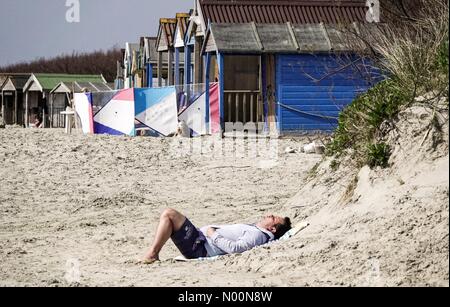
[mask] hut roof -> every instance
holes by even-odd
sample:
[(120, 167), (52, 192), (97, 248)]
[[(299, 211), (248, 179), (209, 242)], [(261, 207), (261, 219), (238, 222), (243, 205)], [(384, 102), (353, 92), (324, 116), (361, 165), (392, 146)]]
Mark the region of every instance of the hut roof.
[(156, 47), (158, 51), (167, 51), (168, 49), (173, 47), (173, 43), (175, 31), (175, 28), (177, 23), (177, 19), (175, 18), (161, 18), (160, 20), (160, 24), (158, 32), (158, 35), (156, 43)]
[[(2, 83), (0, 79), (0, 89), (6, 91), (11, 91), (22, 90), (29, 78), (30, 78), (31, 74), (15, 74), (5, 78), (2, 86)], [(1, 75), (0, 78), (1, 79)]]
[(212, 24), (207, 34), (203, 47), (203, 52), (242, 53), (294, 53), (317, 52), (344, 51), (353, 51), (365, 47), (361, 39), (370, 35), (369, 27), (376, 27), (376, 25), (364, 25), (352, 24), (344, 28), (342, 26), (321, 24), (312, 24), (294, 25), (289, 23), (281, 24), (264, 24), (247, 23), (243, 24)]
[(173, 39), (173, 43), (174, 47), (183, 47), (184, 45), (184, 38), (187, 30), (188, 22), (190, 15), (191, 14), (185, 13), (177, 13), (176, 17), (177, 21), (175, 32)]
[(132, 43), (126, 42), (126, 49), (125, 47), (124, 57), (130, 56), (132, 55), (134, 51), (139, 51), (140, 47), (140, 44), (136, 43)]
[[(158, 57), (156, 46), (157, 38), (155, 37), (147, 37), (143, 39), (143, 46), (144, 55), (146, 62), (157, 62), (157, 55)], [(165, 60), (166, 62), (167, 60), (167, 55)]]
[(365, 22), (365, 18), (367, 9), (365, 0), (342, 0), (338, 1), (330, 0), (267, 0), (199, 0), (200, 7), (204, 22), (219, 23), (247, 23), (254, 22), (258, 24), (280, 24), (288, 22), (295, 24), (329, 23), (333, 24), (340, 23)]

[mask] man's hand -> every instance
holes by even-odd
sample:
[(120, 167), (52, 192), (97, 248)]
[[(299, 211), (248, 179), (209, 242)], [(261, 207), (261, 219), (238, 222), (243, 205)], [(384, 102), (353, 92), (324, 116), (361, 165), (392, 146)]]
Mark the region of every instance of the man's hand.
[(214, 228), (208, 228), (207, 232), (207, 236), (211, 238), (214, 234), (216, 231), (216, 229)]

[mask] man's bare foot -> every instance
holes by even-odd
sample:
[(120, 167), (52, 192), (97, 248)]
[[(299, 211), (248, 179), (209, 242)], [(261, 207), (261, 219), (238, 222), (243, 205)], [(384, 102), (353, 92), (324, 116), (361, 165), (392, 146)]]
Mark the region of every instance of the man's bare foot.
[(159, 259), (153, 258), (149, 258), (151, 259), (143, 258), (145, 259), (138, 260), (138, 264), (142, 264), (147, 265), (153, 264), (160, 261)]
[(139, 263), (142, 264), (148, 264), (146, 265), (152, 264), (156, 262), (160, 261), (158, 253), (155, 253), (153, 249), (149, 250), (143, 259), (139, 260)]

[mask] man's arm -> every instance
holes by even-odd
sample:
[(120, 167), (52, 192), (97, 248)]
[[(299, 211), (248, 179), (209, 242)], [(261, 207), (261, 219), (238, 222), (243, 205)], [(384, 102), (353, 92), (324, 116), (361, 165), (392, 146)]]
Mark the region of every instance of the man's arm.
[(251, 249), (259, 245), (255, 236), (248, 232), (245, 232), (244, 235), (235, 241), (228, 239), (219, 234), (214, 228), (209, 228), (207, 232), (208, 237), (210, 237), (213, 243), (220, 249), (224, 252), (228, 254), (242, 253)]

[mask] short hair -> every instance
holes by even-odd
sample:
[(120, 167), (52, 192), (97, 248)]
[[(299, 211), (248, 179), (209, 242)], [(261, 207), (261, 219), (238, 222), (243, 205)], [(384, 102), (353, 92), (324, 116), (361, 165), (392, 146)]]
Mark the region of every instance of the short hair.
[(289, 217), (285, 217), (284, 219), (284, 223), (275, 225), (276, 231), (274, 235), (276, 240), (277, 240), (283, 236), (286, 235), (284, 234), (290, 230), (291, 230), (291, 221)]

